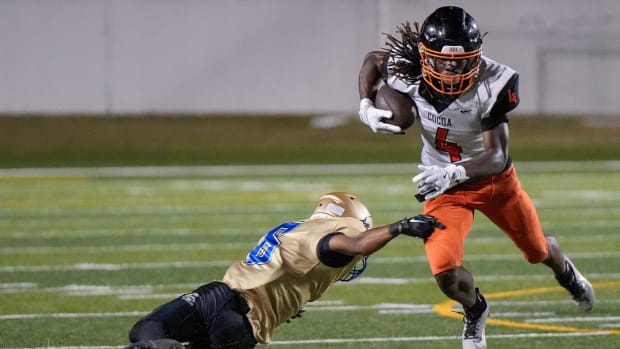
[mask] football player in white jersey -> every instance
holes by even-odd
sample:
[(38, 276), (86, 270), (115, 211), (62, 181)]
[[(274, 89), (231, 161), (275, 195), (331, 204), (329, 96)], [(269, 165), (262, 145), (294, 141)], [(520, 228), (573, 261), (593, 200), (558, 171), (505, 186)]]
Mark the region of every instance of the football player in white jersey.
[(440, 289), (450, 298), (463, 305), (465, 325), (462, 336), (463, 348), (486, 348), (485, 326), (490, 306), (475, 286), (472, 274), (462, 266), (464, 240), (472, 228), (475, 211), (480, 211), (508, 235), (529, 263), (542, 263), (552, 269), (558, 282), (567, 289), (581, 309), (589, 311), (595, 303), (594, 291), (590, 283), (561, 251), (557, 239), (544, 234), (535, 208), (528, 194), (522, 189), (509, 153), (508, 113), (519, 104), (518, 73), (509, 67), (482, 56), (483, 37), (473, 17), (461, 8), (452, 6), (437, 8), (415, 31), (408, 22), (399, 27), (400, 39), (388, 35), (388, 49), (367, 53), (359, 74), (360, 119), (376, 133), (401, 134), (402, 130), (397, 126), (385, 122), (385, 118), (391, 118), (391, 112), (374, 108), (373, 94), (380, 84), (386, 83), (391, 87), (407, 94), (412, 98), (421, 129), (422, 145), (420, 172), (413, 179), (419, 192), (417, 196), (425, 200), (424, 213), (432, 215), (447, 225), (446, 231), (431, 237), (425, 241), (425, 249), (432, 272)]
[(384, 226), (372, 228), (373, 220), (368, 208), (354, 195), (342, 192), (334, 192), (321, 195), (309, 219), (282, 223), (266, 233), (244, 260), (234, 263), (229, 267), (221, 281), (213, 281), (158, 307), (138, 321), (129, 332), (130, 344), (125, 349), (183, 349), (185, 341), (191, 349), (239, 349), (254, 348), (257, 343), (266, 344), (271, 341), (274, 330), (282, 324), (301, 315), (304, 305), (321, 297), (334, 282), (349, 281), (359, 276), (365, 269), (367, 256), (380, 249), (395, 237), (401, 234), (427, 239), (436, 228), (442, 229), (446, 227), (430, 215), (418, 215)]

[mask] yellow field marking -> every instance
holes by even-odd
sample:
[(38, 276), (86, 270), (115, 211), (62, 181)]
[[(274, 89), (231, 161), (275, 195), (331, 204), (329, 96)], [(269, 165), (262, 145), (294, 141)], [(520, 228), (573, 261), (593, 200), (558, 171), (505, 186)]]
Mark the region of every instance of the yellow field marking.
[[(620, 330), (607, 330), (562, 326), (536, 324), (498, 319), (488, 318), (487, 324), (516, 328), (561, 332), (581, 332), (604, 333), (616, 335), (620, 335)], [(520, 290), (498, 292), (485, 294), (486, 299), (502, 299), (520, 296), (565, 291), (565, 289), (559, 286), (548, 287), (524, 289)], [(433, 306), (433, 310), (441, 316), (458, 319), (462, 319), (462, 315), (453, 311), (453, 307), (459, 303), (450, 299)], [(620, 281), (612, 281), (610, 282), (604, 282), (592, 283), (595, 289), (607, 288), (620, 286)]]

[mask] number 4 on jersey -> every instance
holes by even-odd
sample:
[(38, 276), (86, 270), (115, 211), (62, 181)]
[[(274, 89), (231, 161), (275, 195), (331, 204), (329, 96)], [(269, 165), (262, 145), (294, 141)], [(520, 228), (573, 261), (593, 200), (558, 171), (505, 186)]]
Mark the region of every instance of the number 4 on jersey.
[(444, 128), (438, 128), (436, 132), (435, 143), (436, 149), (446, 152), (450, 155), (451, 162), (456, 162), (461, 160), (461, 156), (462, 148), (455, 143), (447, 141), (447, 137), (449, 130)]

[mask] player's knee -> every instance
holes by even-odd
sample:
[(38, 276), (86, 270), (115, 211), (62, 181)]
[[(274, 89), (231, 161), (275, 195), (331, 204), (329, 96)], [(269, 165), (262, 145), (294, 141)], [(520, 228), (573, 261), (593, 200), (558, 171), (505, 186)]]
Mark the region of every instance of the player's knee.
[(129, 333), (129, 340), (133, 343), (144, 340), (149, 340), (154, 339), (165, 338), (166, 334), (162, 323), (158, 321), (149, 319), (142, 319), (135, 324), (132, 328)]
[(440, 288), (445, 294), (449, 296), (454, 294), (459, 291), (459, 268), (452, 268), (452, 269), (441, 272), (435, 275), (435, 279), (437, 283)]

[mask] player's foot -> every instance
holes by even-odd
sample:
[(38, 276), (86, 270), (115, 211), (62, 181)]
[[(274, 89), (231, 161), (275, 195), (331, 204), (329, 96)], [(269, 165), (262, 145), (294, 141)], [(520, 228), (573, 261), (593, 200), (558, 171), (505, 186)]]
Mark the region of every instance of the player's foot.
[(165, 339), (144, 340), (136, 342), (124, 347), (124, 349), (186, 349), (183, 345), (177, 341), (172, 339), (167, 339), (163, 338)]
[(582, 310), (588, 311), (592, 309), (595, 303), (595, 297), (594, 290), (590, 282), (581, 274), (568, 257), (565, 257), (566, 271), (563, 276), (556, 275), (556, 278), (560, 285), (569, 291), (573, 299)]
[(466, 308), (463, 321), (465, 323), (462, 336), (462, 349), (487, 349), (485, 334), (486, 321), (489, 315), (490, 308), (485, 298), (479, 293), (478, 289), (475, 290), (479, 299), (484, 304), (484, 308), (480, 311), (476, 313)]

